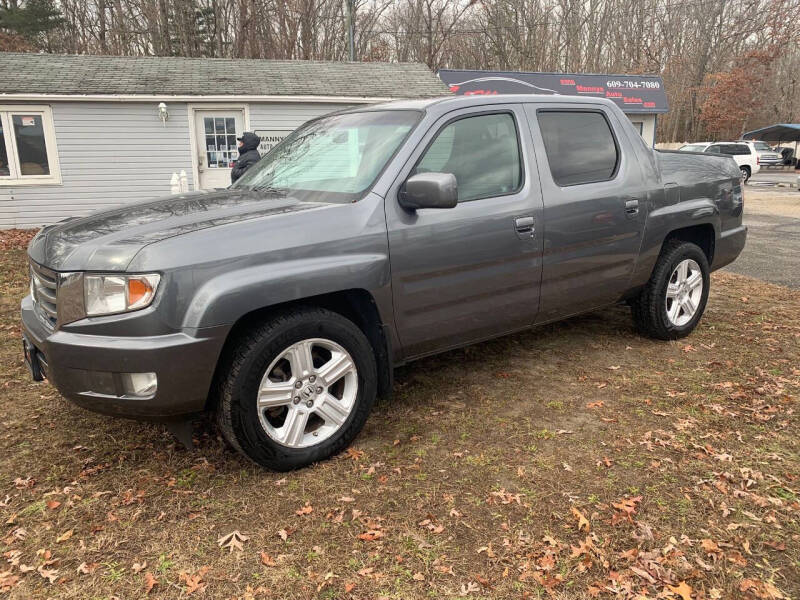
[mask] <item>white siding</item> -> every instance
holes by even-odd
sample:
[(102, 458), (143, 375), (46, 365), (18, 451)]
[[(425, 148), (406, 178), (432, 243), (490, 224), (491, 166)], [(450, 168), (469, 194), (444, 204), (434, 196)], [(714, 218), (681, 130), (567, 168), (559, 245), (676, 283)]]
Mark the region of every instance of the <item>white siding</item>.
[[(16, 227), (20, 228), (41, 226), (72, 216), (83, 216), (94, 211), (169, 194), (171, 174), (185, 169), (189, 180), (189, 189), (194, 189), (192, 158), (194, 150), (190, 147), (188, 106), (184, 103), (168, 103), (169, 119), (164, 126), (158, 118), (156, 102), (52, 102), (53, 118), (62, 177), (62, 185), (22, 186), (0, 186), (0, 229)], [(249, 130), (292, 130), (311, 118), (347, 107), (343, 104), (319, 103), (249, 103)], [(192, 105), (200, 109), (201, 98)]]
[(655, 143), (656, 123), (656, 114), (640, 114), (630, 113), (632, 114), (627, 114), (628, 118), (635, 124), (641, 123), (642, 129), (641, 133), (642, 137), (647, 144), (652, 147)]
[(99, 209), (115, 207), (138, 200), (144, 200), (169, 193), (171, 173), (186, 170), (191, 185), (192, 169), (189, 139), (187, 108), (185, 104), (169, 104), (169, 120), (163, 125), (157, 115), (157, 105), (153, 103), (89, 102), (66, 102), (51, 104), (62, 178), (62, 185), (22, 186), (0, 186), (0, 228), (41, 226), (72, 216), (82, 216)]
[(349, 106), (345, 104), (321, 104), (305, 103), (301, 104), (259, 103), (249, 103), (250, 130), (279, 130), (292, 131), (308, 120), (327, 113), (341, 110)]

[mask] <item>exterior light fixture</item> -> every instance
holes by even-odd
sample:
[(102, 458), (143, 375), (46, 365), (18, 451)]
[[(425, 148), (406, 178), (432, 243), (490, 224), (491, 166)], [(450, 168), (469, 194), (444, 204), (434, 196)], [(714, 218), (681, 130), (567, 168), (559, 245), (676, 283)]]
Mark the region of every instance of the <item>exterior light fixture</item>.
[(164, 102), (160, 102), (158, 106), (158, 115), (165, 127), (167, 121), (169, 117), (169, 113), (167, 107), (167, 106)]

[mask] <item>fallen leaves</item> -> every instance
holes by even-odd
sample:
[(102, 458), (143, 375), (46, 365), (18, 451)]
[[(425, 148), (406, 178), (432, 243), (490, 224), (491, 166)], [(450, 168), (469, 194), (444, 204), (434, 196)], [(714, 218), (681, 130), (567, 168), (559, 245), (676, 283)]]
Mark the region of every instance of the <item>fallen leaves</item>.
[(583, 531), (588, 532), (592, 529), (589, 521), (583, 514), (580, 510), (573, 506), (570, 510), (573, 515), (577, 519), (578, 523), (578, 531)]
[(270, 555), (263, 551), (260, 554), (260, 560), (261, 564), (266, 566), (273, 567), (277, 566), (276, 562)]
[(74, 529), (69, 529), (55, 539), (57, 543), (62, 543), (68, 540), (72, 537), (74, 533)]
[(739, 586), (739, 590), (744, 593), (748, 593), (757, 598), (767, 600), (781, 600), (787, 598), (780, 590), (771, 583), (750, 579), (743, 579)]
[(145, 583), (145, 594), (149, 594), (158, 584), (158, 580), (151, 572), (147, 572), (144, 577)]
[(221, 537), (217, 541), (220, 548), (228, 548), (231, 553), (235, 550), (243, 551), (243, 544), (250, 538), (236, 530)]
[(365, 541), (375, 541), (384, 537), (383, 531), (375, 529), (371, 529), (358, 535), (358, 539)]
[(306, 501), (305, 505), (296, 511), (295, 512), (296, 515), (301, 516), (307, 515), (312, 513), (314, 509), (313, 508), (308, 501), (307, 503)]
[(194, 573), (192, 574), (186, 573), (182, 573), (179, 575), (179, 579), (184, 585), (184, 592), (189, 595), (195, 592), (204, 592), (208, 584), (202, 579), (210, 569), (208, 566), (204, 566)]
[(692, 600), (692, 595), (693, 591), (691, 587), (685, 581), (681, 581), (677, 586), (668, 586), (669, 590), (681, 597), (682, 600)]

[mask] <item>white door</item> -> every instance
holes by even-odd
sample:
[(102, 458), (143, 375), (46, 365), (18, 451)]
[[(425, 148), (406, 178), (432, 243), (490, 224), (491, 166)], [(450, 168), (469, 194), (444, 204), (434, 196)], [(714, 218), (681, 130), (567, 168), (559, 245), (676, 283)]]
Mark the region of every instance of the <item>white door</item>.
[(198, 177), (198, 189), (205, 189), (224, 188), (230, 185), (230, 172), (232, 163), (238, 158), (237, 142), (236, 138), (243, 133), (244, 114), (242, 109), (217, 109), (215, 110), (198, 110), (194, 111), (195, 119), (195, 136), (197, 145)]

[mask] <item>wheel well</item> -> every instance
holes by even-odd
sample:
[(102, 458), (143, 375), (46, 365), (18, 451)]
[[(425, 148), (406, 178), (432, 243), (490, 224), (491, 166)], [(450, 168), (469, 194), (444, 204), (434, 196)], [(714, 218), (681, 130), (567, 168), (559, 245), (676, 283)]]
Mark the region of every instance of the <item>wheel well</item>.
[[(218, 378), (223, 374), (219, 371), (225, 362), (224, 358), (231, 350), (242, 332), (247, 330), (255, 324), (269, 319), (275, 312), (293, 307), (319, 307), (338, 313), (357, 325), (366, 336), (373, 348), (376, 358), (378, 370), (378, 395), (385, 398), (391, 393), (393, 382), (392, 358), (390, 354), (389, 342), (386, 337), (377, 306), (371, 294), (363, 289), (351, 289), (277, 304), (251, 311), (238, 319), (228, 334), (217, 364), (217, 369), (214, 374), (213, 385), (216, 389)], [(213, 388), (206, 408), (210, 408), (215, 394)]]
[(664, 240), (664, 244), (673, 239), (676, 239), (696, 244), (702, 249), (710, 266), (713, 260), (715, 247), (715, 234), (713, 226), (709, 224), (697, 225), (675, 230), (669, 233)]

